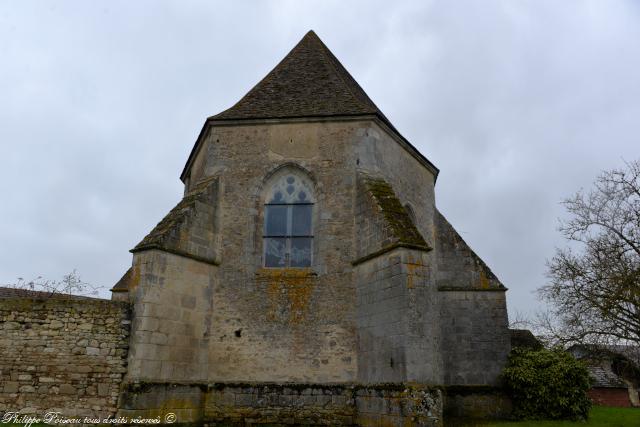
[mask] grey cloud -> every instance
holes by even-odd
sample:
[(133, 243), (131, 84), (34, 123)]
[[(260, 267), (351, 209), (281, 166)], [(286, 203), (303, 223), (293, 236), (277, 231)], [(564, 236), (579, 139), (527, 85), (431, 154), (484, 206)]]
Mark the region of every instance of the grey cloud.
[(582, 187), (588, 187), (599, 171), (638, 157), (640, 126), (640, 44), (640, 13), (635, 2), (376, 2), (198, 2), (103, 2), (7, 2), (0, 4), (0, 226), (0, 282), (40, 275), (57, 278), (75, 267), (90, 282), (110, 287), (130, 265), (130, 250), (180, 198), (182, 190), (178, 176), (205, 118), (231, 106), (278, 62), (309, 29), (314, 29), (402, 133), (442, 170), (436, 189), (438, 206), (508, 287), (509, 308), (526, 312), (536, 305), (531, 292), (544, 282), (544, 262), (562, 242), (556, 230), (556, 219), (564, 214), (558, 201)]

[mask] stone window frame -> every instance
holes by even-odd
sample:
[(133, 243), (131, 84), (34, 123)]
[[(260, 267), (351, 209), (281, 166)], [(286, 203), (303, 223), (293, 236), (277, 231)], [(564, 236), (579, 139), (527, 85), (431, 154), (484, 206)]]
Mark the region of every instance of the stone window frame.
[[(284, 269), (311, 269), (316, 265), (318, 244), (317, 227), (320, 210), (318, 196), (318, 189), (316, 180), (312, 173), (302, 166), (296, 163), (290, 162), (286, 162), (276, 167), (264, 176), (261, 187), (258, 204), (260, 207), (256, 232), (259, 230), (261, 238), (257, 239), (256, 243), (260, 242), (257, 247), (260, 260), (260, 267), (271, 270)], [(268, 198), (272, 195), (270, 192), (276, 182), (287, 175), (292, 175), (304, 180), (307, 182), (310, 193), (310, 202), (306, 203), (296, 203), (303, 205), (311, 205), (311, 222), (309, 235), (304, 237), (311, 237), (310, 260), (309, 266), (291, 266), (289, 260), (286, 266), (266, 266), (266, 239), (274, 236), (268, 236), (265, 229), (266, 223), (266, 207), (270, 205)], [(286, 236), (290, 239), (298, 236)]]

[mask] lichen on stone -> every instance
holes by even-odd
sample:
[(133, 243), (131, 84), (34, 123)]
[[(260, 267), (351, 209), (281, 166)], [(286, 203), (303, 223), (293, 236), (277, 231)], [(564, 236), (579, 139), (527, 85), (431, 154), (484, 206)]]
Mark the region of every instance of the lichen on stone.
[(276, 319), (283, 308), (289, 313), (289, 324), (298, 324), (304, 321), (307, 309), (316, 280), (316, 275), (310, 268), (263, 268), (258, 271), (256, 277), (256, 281), (266, 286), (267, 295), (271, 305), (268, 315), (268, 319), (272, 321)]

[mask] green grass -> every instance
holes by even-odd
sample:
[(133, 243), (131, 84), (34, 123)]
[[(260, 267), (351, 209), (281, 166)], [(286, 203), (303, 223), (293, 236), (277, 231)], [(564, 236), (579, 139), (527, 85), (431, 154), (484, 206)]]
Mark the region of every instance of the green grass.
[(595, 426), (610, 427), (640, 427), (640, 408), (614, 408), (610, 407), (594, 406), (590, 412), (588, 422), (555, 421), (531, 421), (509, 422), (495, 422), (474, 424), (479, 427), (568, 427), (572, 426), (589, 427)]

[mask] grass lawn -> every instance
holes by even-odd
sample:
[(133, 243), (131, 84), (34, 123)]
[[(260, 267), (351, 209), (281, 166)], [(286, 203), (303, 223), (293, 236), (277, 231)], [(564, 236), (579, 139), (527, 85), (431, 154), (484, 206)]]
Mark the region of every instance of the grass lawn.
[(477, 424), (478, 427), (558, 427), (580, 426), (627, 427), (640, 427), (640, 408), (615, 408), (598, 406), (594, 406), (591, 411), (587, 422), (555, 421), (531, 421), (509, 422), (497, 422)]

